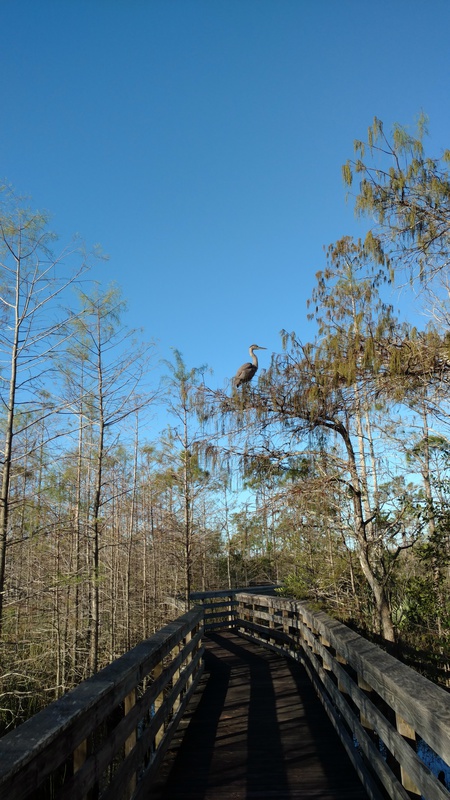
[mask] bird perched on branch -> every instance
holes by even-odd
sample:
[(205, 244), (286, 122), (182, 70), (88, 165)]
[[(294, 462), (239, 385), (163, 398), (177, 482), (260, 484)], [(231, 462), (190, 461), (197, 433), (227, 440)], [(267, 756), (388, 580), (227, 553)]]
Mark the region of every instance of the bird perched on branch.
[(267, 348), (252, 344), (249, 348), (249, 353), (253, 363), (248, 362), (243, 364), (238, 370), (234, 379), (234, 383), (237, 389), (242, 384), (250, 381), (256, 373), (258, 369), (258, 360), (253, 350), (261, 350)]

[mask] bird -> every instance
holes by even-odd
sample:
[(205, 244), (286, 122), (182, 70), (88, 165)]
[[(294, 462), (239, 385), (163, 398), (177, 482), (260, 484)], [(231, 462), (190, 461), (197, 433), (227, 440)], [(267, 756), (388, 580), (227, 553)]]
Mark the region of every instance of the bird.
[(248, 362), (243, 364), (238, 370), (235, 376), (234, 381), (235, 387), (238, 388), (241, 384), (249, 382), (257, 372), (258, 368), (258, 360), (253, 350), (265, 350), (267, 348), (252, 344), (249, 348), (249, 353), (253, 363)]

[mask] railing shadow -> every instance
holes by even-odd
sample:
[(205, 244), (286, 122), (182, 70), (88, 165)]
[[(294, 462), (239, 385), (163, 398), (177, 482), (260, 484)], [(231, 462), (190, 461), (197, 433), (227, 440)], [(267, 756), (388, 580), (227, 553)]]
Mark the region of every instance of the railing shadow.
[(248, 718), (246, 795), (247, 799), (270, 796), (279, 799), (297, 796), (300, 786), (307, 796), (316, 796), (320, 790), (328, 797), (362, 798), (367, 796), (314, 690), (303, 666), (287, 658), (283, 658), (246, 641), (242, 646), (235, 640), (215, 634), (217, 643), (240, 659), (249, 666), (249, 701)]
[(218, 724), (224, 707), (230, 678), (230, 667), (210, 652), (205, 652), (205, 674), (206, 678), (200, 698), (190, 718), (188, 729), (183, 737), (165, 784), (158, 794), (158, 800), (177, 800), (179, 784), (189, 782), (190, 796), (202, 800), (206, 797), (210, 770), (213, 757)]
[(361, 797), (366, 795), (359, 779), (349, 760), (344, 748), (325, 710), (320, 702), (303, 666), (287, 658), (286, 662), (298, 692), (302, 699), (303, 710), (310, 737), (314, 743), (315, 756), (322, 772), (326, 779), (330, 796), (346, 796), (350, 799), (354, 796)]
[(225, 650), (237, 656), (242, 664), (248, 668), (249, 678), (248, 722), (247, 729), (246, 795), (249, 799), (271, 794), (275, 797), (285, 797), (289, 791), (284, 751), (279, 731), (276, 697), (270, 661), (253, 653), (246, 647), (242, 647), (229, 638), (215, 634), (212, 638)]
[(366, 795), (324, 710), (317, 697), (303, 666), (228, 632), (224, 634), (208, 633), (212, 645), (205, 650), (205, 685), (196, 707), (191, 713), (188, 727), (172, 763), (166, 782), (155, 795), (156, 800), (177, 800), (188, 797), (192, 800), (211, 800), (237, 797), (252, 800), (261, 797), (272, 797), (281, 800), (303, 793), (305, 797), (339, 797), (348, 800), (361, 800)]

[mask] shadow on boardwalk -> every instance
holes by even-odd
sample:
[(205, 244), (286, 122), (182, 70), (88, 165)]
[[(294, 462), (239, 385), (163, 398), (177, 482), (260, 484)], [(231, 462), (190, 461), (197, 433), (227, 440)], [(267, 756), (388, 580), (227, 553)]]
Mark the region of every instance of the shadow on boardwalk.
[(302, 667), (228, 632), (209, 635), (206, 640), (205, 671), (200, 688), (190, 706), (183, 727), (177, 735), (162, 767), (158, 781), (150, 793), (153, 800), (255, 800), (267, 798), (274, 800), (309, 798), (313, 800), (363, 800), (367, 797)]

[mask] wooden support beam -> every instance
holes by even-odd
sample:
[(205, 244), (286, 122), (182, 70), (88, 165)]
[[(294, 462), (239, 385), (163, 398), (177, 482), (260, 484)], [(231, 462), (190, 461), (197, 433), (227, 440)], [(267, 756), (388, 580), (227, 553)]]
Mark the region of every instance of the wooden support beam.
[[(160, 692), (155, 699), (154, 704), (155, 716), (159, 709), (162, 705), (164, 700), (164, 696), (163, 692)], [(156, 750), (161, 741), (164, 735), (164, 727), (162, 724), (155, 736), (154, 743), (155, 748)], [(154, 680), (155, 680), (161, 676), (163, 671), (163, 663), (161, 662), (156, 665), (152, 672), (152, 676)]]
[[(373, 690), (371, 686), (366, 682), (360, 674), (358, 674), (357, 679), (357, 683), (358, 687), (362, 689), (366, 694), (370, 694)], [(365, 716), (360, 709), (360, 721), (364, 728), (370, 731), (373, 731), (373, 726), (369, 720)]]
[(88, 751), (88, 739), (84, 739), (78, 746), (74, 751), (73, 756), (73, 770), (75, 774), (84, 764), (86, 760)]
[[(322, 634), (320, 634), (319, 639), (321, 643), (324, 647), (328, 648), (330, 647), (330, 643), (327, 637)], [(331, 666), (328, 662), (324, 661), (323, 662), (323, 667), (324, 669), (329, 671), (331, 670)]]
[[(133, 709), (136, 704), (136, 689), (134, 689), (125, 697), (124, 704), (124, 714), (127, 715)], [(136, 729), (135, 728), (127, 739), (126, 739), (124, 747), (125, 753), (125, 758), (128, 756), (136, 745), (137, 737)], [(127, 787), (126, 798), (131, 798), (136, 787), (136, 773), (133, 774)]]
[[(335, 660), (340, 664), (344, 666), (348, 665), (347, 664), (347, 660), (344, 657), (337, 653), (335, 657)], [(346, 691), (346, 686), (341, 682), (339, 678), (338, 679), (338, 689), (341, 693), (345, 693)]]
[[(415, 752), (416, 749), (416, 733), (414, 729), (400, 714), (396, 713), (396, 726), (398, 731), (409, 744)], [(400, 767), (402, 784), (407, 791), (414, 795), (421, 796), (421, 792), (402, 765)]]
[[(192, 632), (188, 632), (184, 640), (185, 645), (186, 645), (191, 641), (192, 637)], [(188, 689), (192, 686), (194, 676), (190, 675), (187, 681), (186, 688)], [(187, 657), (186, 662), (186, 666), (188, 666), (191, 662), (193, 657), (193, 653), (191, 651)]]

